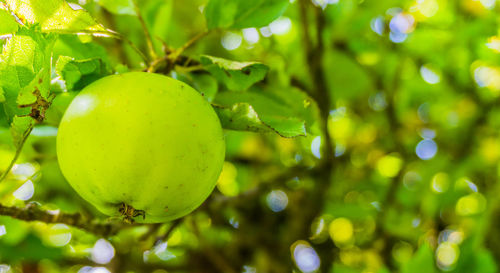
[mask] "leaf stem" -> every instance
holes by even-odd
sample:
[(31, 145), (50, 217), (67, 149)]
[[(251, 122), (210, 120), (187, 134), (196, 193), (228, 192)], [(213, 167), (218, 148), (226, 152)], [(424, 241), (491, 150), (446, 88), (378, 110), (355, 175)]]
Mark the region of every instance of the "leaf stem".
[(199, 33), (192, 38), (175, 51), (174, 54), (175, 59), (183, 53), (183, 52), (194, 44), (201, 39), (210, 33), (209, 29), (208, 31), (207, 29), (206, 31)]
[(111, 37), (121, 40), (127, 43), (143, 60), (146, 64), (149, 62), (149, 61), (145, 54), (130, 40), (125, 36), (117, 32), (111, 30), (107, 30), (109, 31), (108, 35), (111, 35)]
[(148, 47), (150, 56), (155, 61), (158, 57), (155, 51), (150, 32), (149, 31), (144, 19), (140, 11), (139, 7), (137, 3), (137, 0), (133, 0), (134, 9), (139, 21), (140, 21), (142, 28), (143, 28), (146, 39), (146, 43)]
[(24, 131), (23, 137), (19, 145), (16, 150), (16, 152), (14, 156), (6, 170), (4, 171), (0, 177), (0, 182), (2, 182), (4, 180), (15, 164), (21, 153), (23, 147), (27, 139), (34, 127), (33, 122), (25, 132)]

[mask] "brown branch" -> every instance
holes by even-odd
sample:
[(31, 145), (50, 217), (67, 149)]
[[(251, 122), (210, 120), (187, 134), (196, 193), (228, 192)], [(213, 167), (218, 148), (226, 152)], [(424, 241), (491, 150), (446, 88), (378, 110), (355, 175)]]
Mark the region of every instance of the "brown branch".
[[(302, 238), (308, 238), (310, 231), (310, 224), (321, 212), (324, 206), (326, 199), (326, 195), (332, 183), (333, 173), (335, 165), (335, 144), (328, 130), (328, 123), (331, 107), (332, 95), (328, 87), (323, 68), (323, 63), (325, 48), (323, 39), (323, 35), (326, 24), (325, 15), (321, 9), (313, 6), (309, 0), (300, 0), (298, 5), (300, 17), (302, 23), (303, 45), (310, 78), (312, 82), (312, 90), (308, 92), (311, 97), (315, 99), (319, 108), (321, 117), (320, 126), (322, 134), (322, 156), (321, 161), (314, 172), (311, 173), (318, 183), (307, 198), (311, 201), (303, 208), (301, 223), (304, 222), (303, 226), (300, 230), (298, 236)], [(313, 43), (313, 38), (310, 32), (309, 26), (308, 9), (313, 8), (316, 28), (314, 39), (317, 41)], [(318, 254), (322, 257), (332, 257), (334, 248), (330, 247), (317, 248)], [(326, 272), (330, 271), (331, 264), (325, 261), (321, 265), (321, 271)]]
[(81, 214), (77, 213), (73, 214), (57, 212), (55, 213), (43, 210), (39, 206), (33, 205), (29, 205), (23, 208), (0, 205), (0, 215), (9, 216), (16, 219), (26, 221), (38, 221), (48, 223), (60, 223), (75, 227), (92, 233), (100, 236), (107, 237), (115, 234), (119, 231), (120, 225), (116, 223), (103, 223), (92, 219), (88, 219)]
[(166, 56), (159, 58), (152, 62), (150, 66), (143, 71), (153, 73), (169, 74), (175, 67), (179, 67), (188, 68), (195, 67), (195, 70), (199, 70), (201, 64), (197, 61), (195, 61), (190, 58), (186, 56), (178, 56), (174, 61), (171, 57), (170, 58), (171, 54), (166, 55)]

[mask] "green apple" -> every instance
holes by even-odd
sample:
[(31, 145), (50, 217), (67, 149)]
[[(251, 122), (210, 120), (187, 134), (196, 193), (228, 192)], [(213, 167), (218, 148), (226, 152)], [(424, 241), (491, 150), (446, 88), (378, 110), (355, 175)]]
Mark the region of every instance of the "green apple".
[(108, 76), (89, 85), (78, 94), (67, 109), (60, 123), (57, 139), (57, 156), (63, 174), (73, 188), (85, 199), (106, 215), (113, 216), (123, 216), (125, 220), (149, 223), (165, 222), (184, 216), (199, 206), (212, 192), (223, 165), (225, 149), (223, 132), (218, 117), (208, 102), (196, 91), (184, 83), (169, 77), (157, 74), (140, 72), (133, 72)]

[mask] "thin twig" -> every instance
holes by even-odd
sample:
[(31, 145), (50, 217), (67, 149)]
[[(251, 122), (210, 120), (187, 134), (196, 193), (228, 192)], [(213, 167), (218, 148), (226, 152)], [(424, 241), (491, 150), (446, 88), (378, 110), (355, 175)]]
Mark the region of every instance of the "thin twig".
[(176, 65), (180, 65), (182, 67), (196, 67), (189, 71), (199, 70), (203, 68), (197, 66), (200, 64), (194, 62), (184, 63), (184, 59), (182, 55), (183, 52), (209, 33), (209, 31), (205, 31), (198, 34), (188, 41), (183, 45), (181, 47), (170, 52), (166, 55), (160, 58), (154, 59), (149, 66), (146, 71), (152, 73), (156, 72), (159, 68), (163, 66), (167, 67), (166, 73), (170, 72)]
[[(309, 198), (313, 201), (304, 208), (302, 222), (305, 223), (311, 223), (318, 213), (322, 212), (326, 199), (326, 195), (332, 183), (333, 173), (336, 164), (335, 149), (335, 143), (329, 132), (328, 125), (329, 115), (332, 105), (333, 95), (329, 89), (325, 76), (322, 62), (324, 56), (325, 48), (323, 40), (323, 36), (326, 25), (326, 21), (325, 16), (322, 10), (313, 6), (309, 0), (300, 0), (298, 5), (300, 17), (302, 25), (303, 41), (303, 47), (305, 51), (306, 62), (313, 89), (308, 92), (311, 97), (315, 99), (319, 109), (321, 118), (320, 124), (322, 145), (322, 156), (320, 164), (316, 168), (316, 172), (314, 176), (318, 183), (311, 193)], [(311, 34), (309, 28), (310, 24), (308, 14), (308, 7), (313, 8), (316, 29), (314, 38)], [(318, 255), (322, 258), (333, 256), (333, 248), (319, 249)], [(309, 235), (310, 230), (307, 224), (300, 231), (299, 238)], [(332, 264), (326, 263), (321, 263), (321, 272), (329, 272)]]
[(187, 73), (197, 71), (203, 70), (204, 69), (203, 65), (185, 66), (179, 65), (175, 65), (175, 67), (174, 69), (179, 72)]
[(83, 31), (79, 31), (79, 33), (83, 34), (87, 34), (95, 36), (103, 36), (118, 39), (123, 41), (127, 43), (141, 58), (146, 63), (148, 63), (148, 59), (144, 53), (130, 40), (125, 36), (117, 32), (107, 28), (105, 32), (103, 32)]
[(26, 141), (34, 127), (33, 122), (25, 132), (24, 131), (23, 137), (19, 145), (16, 150), (14, 157), (7, 168), (4, 172), (0, 177), (0, 182), (1, 182), (6, 178), (8, 174), (11, 170), (15, 164), (15, 163), (19, 157), (22, 151), (22, 149)]
[(202, 32), (197, 34), (174, 52), (177, 55), (173, 56), (176, 57), (176, 58), (181, 55), (184, 51), (190, 47), (199, 40), (208, 35), (210, 31), (207, 30), (207, 31)]
[(133, 0), (134, 9), (139, 21), (140, 21), (142, 27), (146, 38), (146, 43), (148, 47), (150, 56), (155, 61), (158, 57), (155, 51), (151, 36), (147, 26), (145, 22), (144, 18), (143, 18), (136, 0)]

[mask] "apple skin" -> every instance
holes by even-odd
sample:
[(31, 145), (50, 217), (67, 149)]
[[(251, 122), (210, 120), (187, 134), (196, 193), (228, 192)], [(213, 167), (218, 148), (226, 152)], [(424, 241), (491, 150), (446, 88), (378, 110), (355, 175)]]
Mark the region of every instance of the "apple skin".
[(70, 104), (61, 121), (57, 137), (57, 154), (60, 167), (64, 176), (76, 192), (102, 212), (109, 216), (120, 216), (119, 207), (124, 204), (145, 212), (145, 218), (139, 216), (132, 218), (138, 223), (155, 223), (164, 222), (185, 216), (201, 205), (214, 189), (224, 161), (225, 151), (224, 135), (218, 117), (208, 102), (194, 89), (182, 82), (162, 75), (142, 72), (130, 72), (105, 77), (92, 83), (81, 91)]

